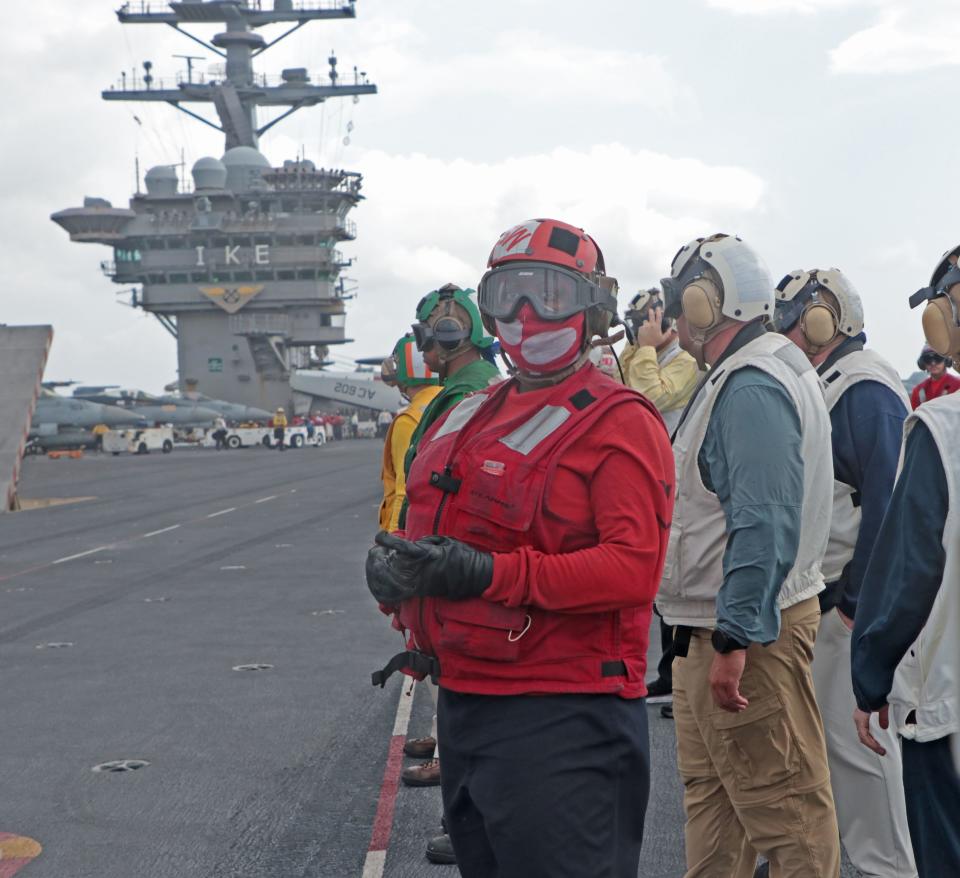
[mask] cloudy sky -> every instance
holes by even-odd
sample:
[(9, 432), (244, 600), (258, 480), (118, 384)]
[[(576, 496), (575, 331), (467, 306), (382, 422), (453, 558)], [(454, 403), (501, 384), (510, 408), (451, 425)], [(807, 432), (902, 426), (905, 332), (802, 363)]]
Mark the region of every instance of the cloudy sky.
[[(628, 293), (663, 276), (676, 249), (690, 238), (720, 230), (738, 233), (760, 250), (776, 279), (795, 267), (840, 267), (864, 297), (869, 341), (907, 375), (922, 343), (919, 314), (908, 311), (905, 297), (924, 283), (940, 253), (960, 240), (951, 193), (956, 184), (960, 6), (955, 0), (570, 0), (489, 0), (480, 4), (442, 0), (358, 0), (356, 21), (310, 24), (259, 59), (261, 72), (306, 65), (316, 81), (325, 78), (330, 48), (336, 48), (342, 74), (357, 64), (380, 88), (379, 95), (300, 112), (265, 135), (260, 148), (275, 165), (301, 151), (314, 161), (362, 171), (366, 200), (354, 214), (361, 236), (343, 249), (356, 260), (348, 274), (360, 282), (360, 295), (349, 306), (347, 330), (356, 343), (337, 350), (338, 358), (383, 354), (409, 323), (418, 297), (447, 280), (475, 286), (491, 246), (502, 229), (531, 216), (551, 215), (581, 225), (601, 242), (610, 270)], [(0, 222), (7, 271), (0, 322), (50, 322), (57, 331), (46, 377), (157, 389), (175, 378), (175, 342), (152, 317), (117, 303), (119, 289), (98, 272), (107, 247), (72, 244), (48, 215), (97, 194), (123, 206), (134, 187), (134, 155), (149, 166), (222, 153), (221, 136), (164, 105), (104, 103), (98, 93), (146, 58), (160, 77), (183, 69), (175, 54), (204, 54), (202, 49), (164, 26), (119, 25), (113, 13), (118, 0), (50, 0), (22, 5), (7, 30), (0, 80), (9, 103), (0, 150), (3, 162)]]

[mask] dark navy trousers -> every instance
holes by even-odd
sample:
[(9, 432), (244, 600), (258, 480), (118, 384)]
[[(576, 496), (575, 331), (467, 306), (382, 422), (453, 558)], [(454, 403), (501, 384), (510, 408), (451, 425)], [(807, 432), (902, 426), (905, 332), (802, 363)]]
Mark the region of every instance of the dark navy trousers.
[(902, 748), (904, 784), (908, 822), (919, 878), (945, 878), (949, 876), (960, 876), (960, 782), (951, 753), (950, 736), (923, 743), (904, 739)]
[(645, 699), (625, 700), (613, 695), (486, 696), (454, 693), (440, 688), (438, 730), (445, 816), (462, 878), (637, 878), (649, 789), (650, 756)]

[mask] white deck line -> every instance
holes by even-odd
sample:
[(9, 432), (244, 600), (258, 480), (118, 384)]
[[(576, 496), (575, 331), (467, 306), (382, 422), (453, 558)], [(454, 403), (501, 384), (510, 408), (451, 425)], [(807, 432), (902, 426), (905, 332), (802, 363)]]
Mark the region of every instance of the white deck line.
[(179, 523), (174, 525), (170, 526), (143, 534), (143, 538), (151, 537), (172, 531), (182, 526)]
[(236, 507), (231, 507), (226, 509), (225, 509), (209, 514), (205, 516), (207, 519), (216, 517), (236, 511)]
[(64, 563), (84, 557), (112, 548), (105, 545), (69, 556), (52, 561), (52, 565), (56, 565)]

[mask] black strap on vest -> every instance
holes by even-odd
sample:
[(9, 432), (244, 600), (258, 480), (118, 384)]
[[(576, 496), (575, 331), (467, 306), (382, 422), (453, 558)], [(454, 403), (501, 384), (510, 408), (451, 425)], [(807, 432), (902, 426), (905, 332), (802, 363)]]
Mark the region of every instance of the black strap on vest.
[(445, 493), (458, 493), (462, 480), (454, 478), (448, 473), (441, 473), (433, 471), (430, 476), (430, 484), (440, 489)]
[(621, 660), (601, 662), (601, 676), (605, 678), (608, 677), (627, 676), (627, 669), (625, 663)]
[(687, 657), (692, 633), (694, 629), (690, 626), (676, 626), (674, 629), (673, 650), (675, 655), (681, 657)]
[(383, 669), (372, 673), (372, 685), (383, 688), (390, 677), (398, 671), (409, 670), (418, 675), (424, 677), (429, 676), (432, 682), (436, 685), (440, 674), (440, 664), (436, 658), (419, 652), (410, 650), (397, 654), (387, 663)]

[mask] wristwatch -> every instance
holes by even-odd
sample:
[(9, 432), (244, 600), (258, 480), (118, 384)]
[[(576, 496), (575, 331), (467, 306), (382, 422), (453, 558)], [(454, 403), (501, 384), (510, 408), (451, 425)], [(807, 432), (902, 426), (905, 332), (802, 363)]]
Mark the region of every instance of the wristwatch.
[(712, 645), (716, 652), (723, 654), (728, 654), (733, 651), (747, 648), (749, 644), (744, 644), (740, 642), (716, 628), (712, 633), (711, 640)]

